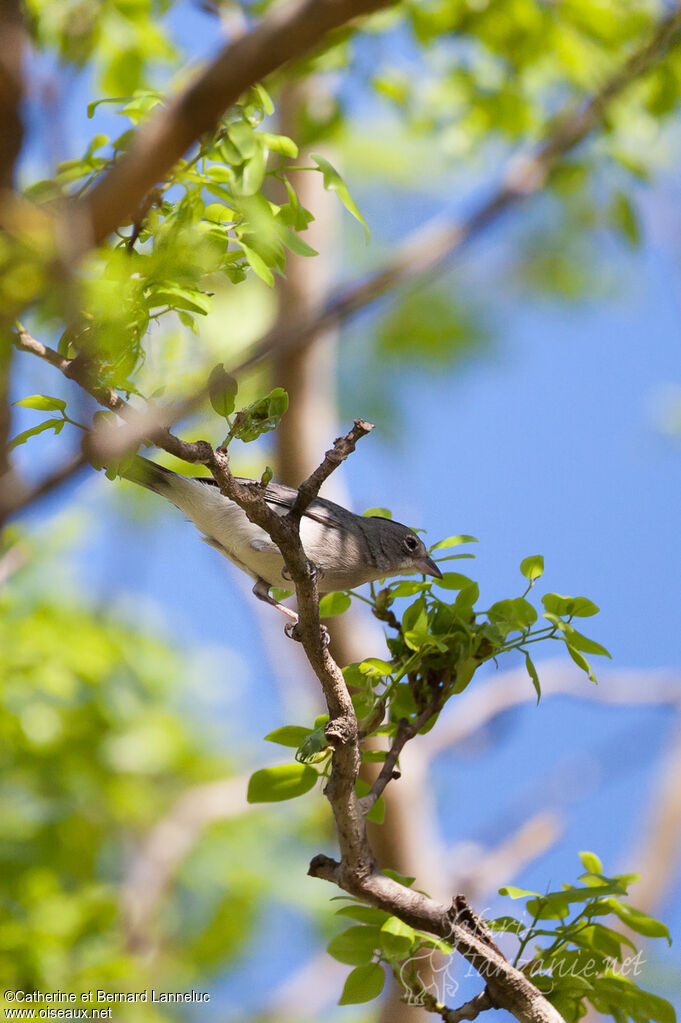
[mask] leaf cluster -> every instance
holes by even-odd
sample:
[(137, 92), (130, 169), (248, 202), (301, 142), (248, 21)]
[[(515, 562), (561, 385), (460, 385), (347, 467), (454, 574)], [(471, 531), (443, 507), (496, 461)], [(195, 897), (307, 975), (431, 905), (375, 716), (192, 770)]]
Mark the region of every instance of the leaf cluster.
[[(636, 981), (641, 965), (641, 954), (627, 934), (617, 928), (617, 924), (646, 938), (664, 938), (671, 943), (668, 929), (662, 922), (624, 902), (629, 886), (638, 880), (638, 875), (605, 876), (601, 861), (593, 852), (581, 852), (580, 858), (585, 869), (574, 884), (563, 884), (560, 889), (542, 895), (510, 886), (501, 887), (500, 893), (514, 899), (527, 899), (525, 920), (508, 915), (489, 922), (490, 929), (514, 934), (518, 941), (515, 963), (556, 1007), (568, 1023), (574, 1023), (587, 1014), (589, 1005), (599, 1013), (611, 1016), (618, 1023), (631, 1019), (635, 1023), (675, 1023), (674, 1009), (666, 1000), (640, 988)], [(615, 917), (615, 924), (604, 922)]]
[[(549, 592), (542, 597), (542, 617), (527, 598), (545, 568), (541, 555), (524, 558), (519, 568), (528, 585), (521, 595), (497, 601), (486, 610), (476, 610), (480, 591), (477, 582), (459, 572), (445, 571), (441, 579), (392, 582), (377, 591), (372, 583), (370, 600), (355, 592), (325, 594), (320, 603), (320, 616), (327, 617), (345, 613), (353, 598), (369, 602), (376, 617), (387, 623), (391, 633), (387, 638), (390, 660), (373, 657), (346, 666), (342, 672), (350, 690), (363, 737), (381, 735), (394, 740), (401, 724), (407, 723), (423, 734), (432, 728), (446, 703), (466, 689), (481, 665), (516, 650), (523, 655), (528, 675), (539, 700), (542, 686), (529, 649), (535, 643), (561, 641), (576, 664), (596, 683), (595, 676), (585, 654), (610, 656), (605, 648), (574, 627), (574, 620), (595, 615), (599, 607), (584, 596), (571, 597)], [(286, 725), (265, 737), (270, 741), (296, 749), (297, 770), (293, 765), (279, 765), (257, 772), (257, 785), (253, 782), (248, 796), (253, 802), (287, 799), (306, 793), (315, 785), (315, 772), (327, 777), (331, 767), (331, 753), (324, 736), (325, 717), (310, 727)], [(429, 553), (444, 563), (474, 555), (446, 552), (475, 540), (470, 535), (450, 536), (431, 547)], [(364, 760), (384, 760), (384, 750), (364, 750)], [(371, 812), (380, 819), (382, 808), (380, 800)], [(407, 604), (399, 618), (393, 608)]]

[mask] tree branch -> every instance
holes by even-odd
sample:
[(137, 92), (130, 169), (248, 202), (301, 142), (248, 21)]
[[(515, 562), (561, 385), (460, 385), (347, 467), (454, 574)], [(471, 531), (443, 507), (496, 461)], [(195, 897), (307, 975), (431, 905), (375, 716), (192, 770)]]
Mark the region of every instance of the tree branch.
[[(632, 54), (602, 88), (576, 111), (569, 110), (556, 119), (557, 126), (529, 158), (512, 158), (498, 191), (461, 222), (440, 218), (413, 234), (389, 264), (366, 279), (343, 288), (326, 303), (295, 320), (278, 325), (253, 344), (232, 373), (240, 374), (272, 353), (312, 342), (320, 333), (340, 324), (384, 293), (411, 278), (425, 275), (459, 250), (510, 207), (542, 188), (552, 167), (597, 127), (612, 100), (657, 64), (681, 37), (681, 9), (661, 20), (650, 39)], [(176, 148), (188, 130), (184, 115), (205, 100), (206, 89), (216, 84), (227, 90), (238, 77), (241, 84), (235, 96), (219, 90), (210, 100), (212, 110), (217, 103), (233, 103), (246, 86), (259, 78), (246, 75), (247, 59), (275, 61), (269, 47), (276, 47), (280, 32), (291, 46), (300, 23), (307, 23), (304, 38), (319, 41), (328, 29), (350, 18), (385, 7), (390, 0), (299, 0), (282, 11), (274, 11), (253, 32), (230, 45), (187, 92), (136, 136), (136, 142), (91, 192), (71, 208), (77, 213), (85, 208), (90, 227), (84, 234), (72, 223), (71, 237), (79, 236), (86, 249), (121, 223), (122, 208), (134, 210), (183, 151)], [(200, 444), (192, 448), (169, 432), (170, 425), (195, 411), (207, 397), (207, 384), (193, 395), (168, 408), (156, 407), (143, 415), (130, 407), (113, 390), (96, 387), (76, 374), (82, 374), (83, 362), (63, 359), (25, 333), (18, 347), (43, 357), (75, 379), (101, 403), (129, 420), (128, 432), (119, 431), (118, 438), (121, 453), (148, 438), (163, 449), (191, 462), (206, 463), (207, 449)], [(324, 15), (314, 27), (306, 22), (321, 11)], [(277, 51), (275, 67), (290, 58)], [(199, 134), (192, 123), (190, 144)], [(228, 65), (233, 59), (237, 61), (231, 72)]]
[(213, 62), (200, 72), (190, 86), (137, 132), (129, 149), (87, 195), (74, 203), (65, 215), (69, 222), (75, 221), (78, 229), (72, 233), (72, 258), (81, 255), (131, 218), (151, 189), (166, 176), (173, 166), (204, 133), (213, 130), (222, 114), (250, 87), (290, 60), (300, 57), (323, 41), (329, 32), (356, 18), (372, 13), (390, 4), (394, 0), (294, 0), (282, 6), (275, 5), (253, 30), (228, 44)]
[(317, 496), (322, 485), (331, 474), (355, 449), (357, 441), (373, 430), (373, 425), (361, 419), (357, 419), (352, 429), (346, 436), (335, 439), (332, 449), (327, 450), (323, 461), (298, 488), (298, 493), (292, 509), (292, 516), (299, 521), (312, 500)]
[(542, 189), (552, 168), (599, 126), (610, 103), (631, 85), (655, 67), (681, 38), (681, 10), (677, 10), (659, 22), (650, 39), (635, 51), (595, 94), (576, 110), (568, 108), (554, 120), (555, 127), (529, 156), (513, 156), (508, 165), (501, 184), (494, 194), (477, 206), (469, 216), (461, 220), (439, 217), (411, 234), (394, 257), (384, 267), (365, 278), (340, 288), (328, 301), (284, 326), (278, 325), (253, 344), (236, 372), (245, 370), (268, 356), (272, 351), (298, 347), (312, 342), (320, 333), (338, 326), (381, 296), (405, 282), (425, 275), (453, 256), (503, 214), (528, 196)]
[(461, 1023), (465, 1020), (474, 1020), (482, 1012), (495, 1007), (490, 998), (486, 988), (473, 998), (456, 1009), (450, 1009), (440, 1003), (429, 993), (423, 991), (423, 1005), (428, 1011), (440, 1015), (444, 1023)]
[(394, 737), (382, 767), (369, 792), (360, 799), (360, 809), (364, 815), (368, 814), (382, 794), (390, 781), (400, 776), (396, 772), (396, 768), (399, 757), (407, 742), (414, 738), (420, 730), (441, 708), (447, 693), (441, 693), (410, 723), (406, 718), (399, 721), (397, 733)]
[(23, 93), (22, 64), (25, 35), (21, 3), (17, 0), (1, 0), (0, 5), (0, 189), (12, 189), (14, 180), (16, 163), (23, 143), (23, 128), (20, 109)]
[[(227, 452), (202, 442), (191, 446), (173, 437), (173, 445), (183, 458), (183, 450), (207, 465), (224, 495), (240, 506), (250, 520), (265, 530), (280, 550), (296, 589), (299, 617), (296, 631), (323, 690), (330, 716), (325, 732), (333, 751), (331, 776), (325, 790), (334, 816), (341, 859), (338, 863), (325, 856), (314, 857), (308, 873), (332, 881), (347, 891), (419, 928), (448, 939), (487, 981), (491, 997), (514, 1014), (521, 1023), (561, 1023), (562, 1017), (522, 973), (511, 966), (499, 951), (444, 906), (391, 880), (378, 871), (367, 835), (365, 818), (354, 788), (361, 762), (358, 722), (343, 675), (324, 643), (320, 624), (316, 569), (307, 559), (299, 536), (300, 514), (295, 507), (284, 516), (277, 515), (267, 504), (260, 484), (241, 484), (231, 474)], [(370, 425), (358, 419), (346, 437), (338, 439), (319, 467), (301, 484), (303, 509), (316, 496), (323, 481), (353, 451), (357, 440), (369, 431)], [(20, 343), (76, 379), (78, 359), (66, 360), (24, 334)], [(101, 389), (92, 387), (86, 377), (83, 385), (101, 401)], [(129, 414), (129, 406), (116, 396), (121, 413)], [(200, 447), (200, 460), (195, 455), (195, 448)]]
[(73, 477), (89, 463), (84, 453), (81, 452), (69, 459), (33, 487), (29, 489), (13, 475), (4, 477), (13, 481), (11, 486), (0, 488), (0, 522), (18, 513), (31, 505), (36, 501), (58, 488)]
[(144, 412), (140, 412), (123, 399), (115, 390), (95, 380), (90, 363), (80, 355), (70, 360), (33, 337), (19, 324), (14, 343), (19, 350), (30, 353), (54, 366), (66, 377), (73, 380), (105, 408), (114, 412), (127, 422), (128, 427), (122, 429), (100, 428), (88, 432), (85, 443), (88, 458), (103, 461), (121, 455), (134, 448), (145, 439), (163, 449), (190, 463), (206, 463), (212, 451), (206, 441), (186, 442), (175, 436), (164, 424), (172, 415), (171, 410), (152, 407)]

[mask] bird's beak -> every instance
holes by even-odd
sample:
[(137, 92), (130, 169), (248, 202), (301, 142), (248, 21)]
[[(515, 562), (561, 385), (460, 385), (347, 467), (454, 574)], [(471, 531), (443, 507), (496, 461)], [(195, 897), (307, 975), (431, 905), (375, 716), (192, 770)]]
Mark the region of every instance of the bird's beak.
[(415, 567), (421, 572), (426, 575), (429, 575), (442, 580), (442, 573), (436, 563), (430, 557), (424, 557), (415, 563)]

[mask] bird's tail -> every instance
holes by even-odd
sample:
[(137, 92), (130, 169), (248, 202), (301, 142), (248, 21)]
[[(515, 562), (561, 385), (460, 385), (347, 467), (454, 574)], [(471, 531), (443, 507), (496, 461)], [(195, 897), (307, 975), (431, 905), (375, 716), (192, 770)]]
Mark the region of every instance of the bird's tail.
[(148, 459), (138, 455), (122, 467), (120, 473), (122, 477), (162, 496), (169, 497), (174, 488), (173, 484), (180, 478), (176, 473)]

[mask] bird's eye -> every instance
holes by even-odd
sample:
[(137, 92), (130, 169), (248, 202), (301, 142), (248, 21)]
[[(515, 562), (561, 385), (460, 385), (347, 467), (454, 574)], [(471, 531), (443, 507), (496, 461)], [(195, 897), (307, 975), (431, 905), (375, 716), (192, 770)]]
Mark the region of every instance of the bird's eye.
[(410, 535), (405, 538), (404, 543), (405, 546), (408, 550), (413, 552), (417, 549), (418, 543), (416, 537)]

